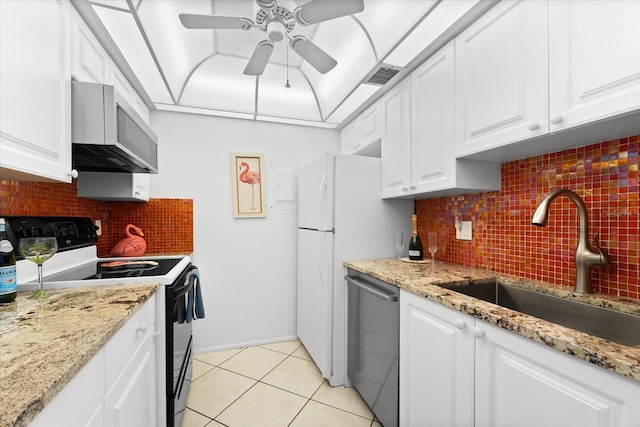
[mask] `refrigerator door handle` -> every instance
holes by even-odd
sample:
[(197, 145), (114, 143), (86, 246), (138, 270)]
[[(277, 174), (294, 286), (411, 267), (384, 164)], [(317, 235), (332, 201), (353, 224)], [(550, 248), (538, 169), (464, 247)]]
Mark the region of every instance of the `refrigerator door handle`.
[(326, 246), (326, 241), (327, 235), (323, 232), (320, 241), (320, 255), (318, 268), (319, 272), (320, 281), (323, 287), (326, 288), (326, 274), (325, 276), (326, 258), (327, 258), (325, 254)]

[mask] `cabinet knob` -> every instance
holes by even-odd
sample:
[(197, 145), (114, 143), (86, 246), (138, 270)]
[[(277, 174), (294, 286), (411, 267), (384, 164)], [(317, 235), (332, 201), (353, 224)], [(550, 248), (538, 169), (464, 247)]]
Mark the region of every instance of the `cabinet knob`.
[(530, 131), (534, 131), (540, 128), (539, 123), (540, 122), (534, 121), (530, 121), (527, 126)]
[(141, 193), (139, 192), (141, 191), (135, 191), (134, 196), (138, 197), (138, 195), (139, 197)]
[(416, 186), (414, 185), (410, 185), (410, 189), (413, 190), (417, 189), (416, 188)]
[(561, 114), (555, 114), (557, 115), (553, 115), (550, 119), (550, 122), (553, 124), (560, 124), (558, 123), (562, 122), (563, 118)]
[(136, 328), (136, 332), (145, 333), (147, 329), (148, 326), (147, 326), (146, 322), (143, 322), (141, 325)]
[(78, 171), (76, 169), (72, 169), (67, 175), (71, 177), (72, 179), (76, 179), (78, 176)]
[(483, 338), (485, 334), (483, 330), (477, 327), (474, 327), (473, 332), (474, 336), (477, 338)]
[(158, 338), (163, 335), (161, 330), (158, 330), (153, 333), (153, 337)]
[(456, 319), (455, 324), (457, 328), (461, 330), (466, 328), (466, 323), (461, 319)]
[(409, 190), (409, 188), (407, 187), (402, 187), (402, 191), (404, 192), (408, 192)]

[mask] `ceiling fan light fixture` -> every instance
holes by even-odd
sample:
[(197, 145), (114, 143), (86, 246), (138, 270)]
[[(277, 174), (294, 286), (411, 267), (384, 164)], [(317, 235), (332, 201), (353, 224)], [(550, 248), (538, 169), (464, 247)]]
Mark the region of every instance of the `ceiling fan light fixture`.
[(273, 20), (267, 24), (266, 32), (268, 39), (274, 42), (278, 42), (284, 39), (284, 35), (286, 31), (285, 27), (282, 22), (277, 20)]

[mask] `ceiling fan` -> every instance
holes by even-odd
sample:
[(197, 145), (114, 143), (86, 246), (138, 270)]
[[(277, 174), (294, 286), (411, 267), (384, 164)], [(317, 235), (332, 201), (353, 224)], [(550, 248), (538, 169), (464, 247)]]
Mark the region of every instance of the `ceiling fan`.
[(289, 38), (289, 46), (319, 72), (323, 74), (331, 70), (337, 65), (337, 61), (305, 37), (300, 35), (288, 36), (296, 25), (306, 26), (322, 22), (360, 12), (364, 10), (364, 0), (312, 0), (292, 10), (286, 4), (280, 3), (276, 0), (255, 0), (257, 5), (255, 12), (255, 22), (248, 18), (213, 15), (183, 14), (178, 15), (184, 27), (191, 29), (235, 29), (248, 30), (252, 28), (258, 28), (266, 33), (267, 39), (258, 43), (243, 72), (246, 75), (261, 75), (271, 55), (276, 42)]

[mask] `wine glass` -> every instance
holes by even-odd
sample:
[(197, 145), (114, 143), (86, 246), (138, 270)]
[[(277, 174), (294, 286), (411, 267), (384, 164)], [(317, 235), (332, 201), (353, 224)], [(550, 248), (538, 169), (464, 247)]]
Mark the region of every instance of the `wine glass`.
[(436, 254), (438, 248), (437, 241), (437, 233), (435, 232), (429, 232), (428, 235), (428, 251), (430, 252), (431, 256), (432, 264), (435, 264), (435, 252)]
[(398, 231), (397, 233), (396, 231), (396, 249), (398, 250), (399, 258), (400, 260), (401, 258), (402, 252), (404, 248), (404, 234), (402, 231)]
[(58, 248), (56, 237), (33, 237), (31, 238), (24, 238), (20, 240), (19, 247), (20, 254), (26, 259), (31, 261), (37, 264), (38, 272), (39, 292), (43, 290), (43, 281), (42, 264), (56, 253)]

